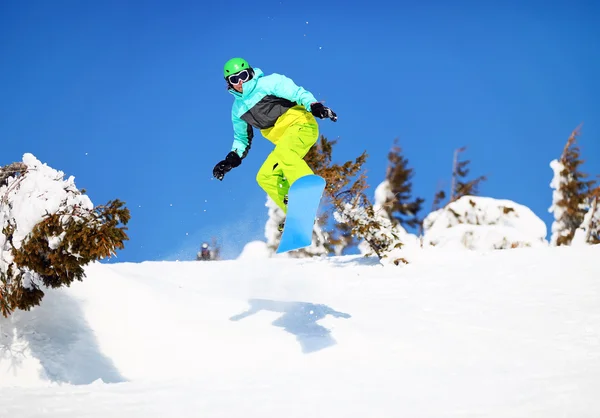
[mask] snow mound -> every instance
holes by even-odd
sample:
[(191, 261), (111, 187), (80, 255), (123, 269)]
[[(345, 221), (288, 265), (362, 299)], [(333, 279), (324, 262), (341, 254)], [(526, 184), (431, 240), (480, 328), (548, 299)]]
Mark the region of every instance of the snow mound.
[(251, 241), (245, 245), (238, 257), (239, 260), (250, 259), (264, 259), (272, 257), (272, 251), (269, 249), (268, 244), (262, 241)]
[(543, 221), (529, 208), (510, 200), (473, 196), (464, 196), (449, 204), (445, 207), (429, 214), (424, 221), (424, 244), (433, 246), (463, 248), (474, 250), (486, 250), (544, 246), (547, 245), (546, 237), (547, 229)]

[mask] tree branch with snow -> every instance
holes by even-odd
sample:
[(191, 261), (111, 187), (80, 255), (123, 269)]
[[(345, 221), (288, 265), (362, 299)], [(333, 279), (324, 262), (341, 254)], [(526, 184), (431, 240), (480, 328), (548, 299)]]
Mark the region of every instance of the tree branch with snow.
[(125, 226), (130, 219), (130, 213), (121, 200), (113, 200), (104, 205), (94, 207), (89, 197), (76, 188), (73, 176), (64, 180), (64, 174), (43, 164), (30, 154), (25, 154), (22, 164), (8, 166), (1, 169), (0, 198), (0, 311), (6, 318), (16, 309), (27, 310), (40, 303), (44, 295), (43, 287), (55, 288), (69, 285), (75, 280), (81, 280), (85, 276), (84, 267), (91, 262), (114, 256), (117, 249), (124, 249), (124, 241), (128, 240)]

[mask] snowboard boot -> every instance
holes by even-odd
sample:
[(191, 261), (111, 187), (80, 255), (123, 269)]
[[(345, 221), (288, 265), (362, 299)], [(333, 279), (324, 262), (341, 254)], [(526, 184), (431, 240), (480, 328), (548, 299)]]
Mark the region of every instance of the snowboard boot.
[[(279, 232), (283, 232), (285, 223), (285, 221), (282, 221), (278, 226), (278, 230)], [(284, 196), (283, 203), (287, 208), (288, 202), (288, 196), (287, 194)]]
[[(279, 232), (283, 232), (285, 223), (285, 221), (282, 221), (278, 226), (278, 230)], [(283, 203), (287, 208), (288, 202), (288, 194), (286, 194), (283, 199)], [(284, 179), (285, 181), (285, 178)]]

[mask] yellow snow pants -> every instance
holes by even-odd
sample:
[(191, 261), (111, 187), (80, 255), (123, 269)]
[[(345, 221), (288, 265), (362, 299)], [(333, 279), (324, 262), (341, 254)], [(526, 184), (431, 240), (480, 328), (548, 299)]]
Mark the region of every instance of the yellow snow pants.
[(297, 179), (306, 175), (313, 174), (312, 170), (303, 159), (310, 149), (317, 141), (319, 133), (318, 125), (313, 115), (302, 106), (294, 106), (279, 118), (273, 127), (261, 130), (261, 134), (275, 145), (274, 149), (267, 157), (257, 174), (256, 180), (259, 185), (286, 214), (288, 209), (284, 203), (284, 199), (288, 192), (290, 187)]

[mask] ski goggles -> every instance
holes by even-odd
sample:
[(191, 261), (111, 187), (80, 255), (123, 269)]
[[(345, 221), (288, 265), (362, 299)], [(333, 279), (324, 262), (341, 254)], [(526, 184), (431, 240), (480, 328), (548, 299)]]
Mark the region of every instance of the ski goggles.
[(228, 76), (228, 81), (233, 85), (237, 85), (240, 81), (245, 82), (250, 78), (250, 75), (249, 71), (245, 69), (235, 74)]

